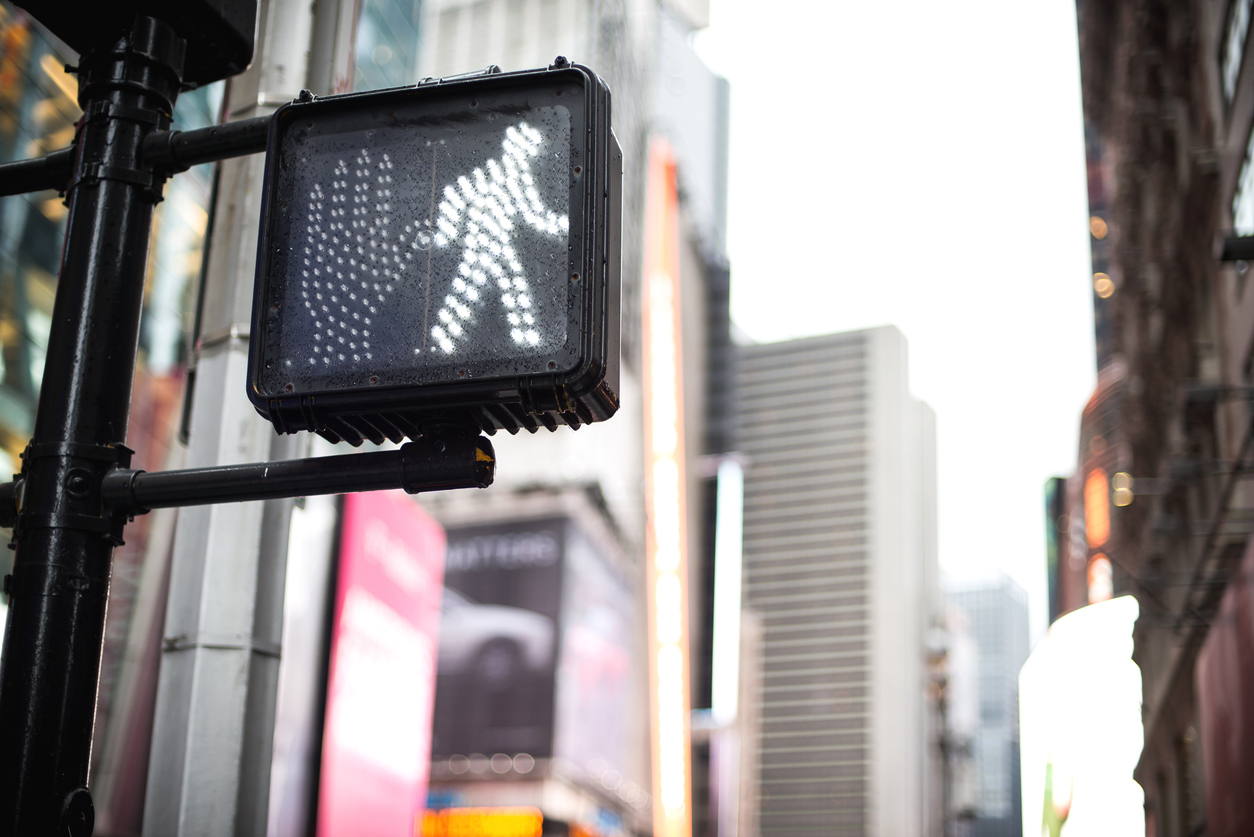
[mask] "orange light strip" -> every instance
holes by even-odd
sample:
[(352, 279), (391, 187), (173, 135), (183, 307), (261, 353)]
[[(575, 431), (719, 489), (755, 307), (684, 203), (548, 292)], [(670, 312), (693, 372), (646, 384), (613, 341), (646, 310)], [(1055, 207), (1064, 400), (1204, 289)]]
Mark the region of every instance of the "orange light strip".
[(1105, 470), (1096, 468), (1087, 475), (1084, 488), (1084, 500), (1087, 544), (1092, 548), (1101, 547), (1110, 539), (1110, 513), (1109, 509), (1110, 495), (1108, 480)]
[(538, 808), (531, 807), (501, 808), (457, 808), (426, 811), (422, 821), (420, 833), (421, 837), (541, 837), (544, 816)]
[(654, 139), (649, 156), (643, 324), (645, 483), (647, 519), (646, 543), (649, 622), (650, 697), (653, 777), (654, 837), (691, 837), (690, 689), (689, 676), (686, 489), (680, 313), (678, 200), (674, 156), (668, 143)]

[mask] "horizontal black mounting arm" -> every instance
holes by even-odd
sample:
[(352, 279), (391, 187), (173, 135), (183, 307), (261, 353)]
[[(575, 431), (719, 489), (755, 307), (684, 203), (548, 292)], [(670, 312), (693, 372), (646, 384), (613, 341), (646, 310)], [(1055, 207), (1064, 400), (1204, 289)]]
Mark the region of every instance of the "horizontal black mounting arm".
[(63, 191), (68, 183), (72, 168), (74, 146), (48, 153), (42, 157), (35, 158), (0, 164), (0, 196), (7, 196), (52, 189)]
[(1254, 236), (1245, 236), (1234, 235), (1225, 237), (1222, 241), (1220, 260), (1224, 262), (1241, 261), (1254, 261)]
[[(192, 166), (265, 151), (270, 118), (266, 116), (226, 123), (189, 131), (154, 131), (145, 137), (142, 147), (142, 159), (162, 177), (188, 169)], [(21, 194), (49, 189), (64, 191), (68, 184), (73, 162), (74, 147), (70, 146), (42, 157), (0, 164), (0, 196)]]
[(105, 477), (102, 488), (106, 505), (134, 515), (158, 508), (285, 498), (402, 488), (409, 493), (488, 486), (494, 479), (495, 461), (493, 448), (485, 437), (453, 437), (421, 440), (403, 445), (399, 450), (151, 473), (116, 468)]
[[(254, 463), (151, 473), (140, 470), (114, 468), (104, 477), (101, 490), (105, 504), (112, 510), (132, 515), (145, 513), (153, 509), (392, 489), (400, 488), (409, 493), (490, 486), (495, 474), (495, 454), (487, 437), (458, 436), (434, 439), (422, 438), (396, 450), (273, 462)], [(0, 483), (0, 525), (12, 526), (16, 520), (21, 483)]]
[(185, 171), (192, 166), (265, 151), (271, 117), (265, 116), (216, 125), (189, 131), (154, 132), (145, 139), (143, 150), (145, 159), (159, 171), (170, 173)]

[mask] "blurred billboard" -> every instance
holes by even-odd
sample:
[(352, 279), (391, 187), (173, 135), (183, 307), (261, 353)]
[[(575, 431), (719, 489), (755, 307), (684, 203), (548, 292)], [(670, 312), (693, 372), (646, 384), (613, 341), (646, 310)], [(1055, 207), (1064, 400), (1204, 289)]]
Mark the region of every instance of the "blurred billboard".
[(614, 770), (621, 777), (626, 769), (632, 676), (632, 633), (635, 623), (633, 595), (626, 580), (599, 547), (572, 519), (564, 515), (449, 529), (432, 750), (435, 760), (447, 760), (453, 772), (470, 772), (480, 758), (509, 757), (511, 774), (538, 759), (560, 758), (598, 775)]
[(318, 802), (318, 834), (323, 837), (413, 834), (425, 807), (444, 551), (444, 534), (440, 526), (402, 491), (347, 495), (341, 520), (341, 547), (333, 621)]
[(562, 598), (562, 631), (557, 683), (557, 705), (554, 754), (595, 774), (602, 785), (626, 798), (630, 792), (643, 798), (644, 790), (624, 788), (628, 759), (629, 733), (626, 723), (632, 712), (632, 638), (636, 625), (631, 589), (593, 542), (573, 522), (567, 526), (566, 559)]
[(635, 578), (640, 569), (629, 561), (596, 490), (571, 488), (499, 494), (490, 502), (442, 504), (438, 513), (449, 534), (433, 732), (431, 810), (532, 806), (543, 812), (546, 836), (558, 821), (608, 837), (645, 828), (653, 800), (648, 792), (647, 703), (643, 688), (643, 605)]
[(552, 755), (557, 631), (566, 529), (562, 519), (544, 519), (449, 531), (432, 751), (437, 758), (502, 753), (543, 758)]
[(1139, 611), (1135, 598), (1125, 596), (1077, 609), (1056, 621), (1025, 663), (1019, 675), (1023, 834), (1072, 837), (1145, 835), (1144, 794), (1132, 777), (1142, 746), (1140, 670), (1132, 660), (1132, 630)]

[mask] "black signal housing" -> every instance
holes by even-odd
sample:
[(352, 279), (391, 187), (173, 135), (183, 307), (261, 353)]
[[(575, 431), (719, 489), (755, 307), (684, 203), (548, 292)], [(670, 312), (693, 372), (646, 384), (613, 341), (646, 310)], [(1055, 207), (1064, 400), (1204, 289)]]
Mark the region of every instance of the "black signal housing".
[(570, 428), (610, 418), (618, 408), (622, 154), (610, 128), (610, 91), (591, 69), (569, 64), (544, 70), (502, 73), (382, 91), (292, 102), (275, 112), (269, 132), (249, 361), (249, 398), (280, 433), (306, 431), (353, 444), (418, 437), (432, 424), (459, 423), (486, 432)]

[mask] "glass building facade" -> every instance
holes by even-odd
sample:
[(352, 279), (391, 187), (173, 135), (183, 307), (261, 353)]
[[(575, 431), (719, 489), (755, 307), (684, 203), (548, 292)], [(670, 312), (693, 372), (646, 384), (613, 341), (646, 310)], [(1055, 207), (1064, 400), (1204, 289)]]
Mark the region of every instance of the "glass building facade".
[(411, 85), (418, 81), (419, 26), (421, 7), (421, 0), (362, 0), (360, 8), (355, 45), (354, 91), (361, 91)]

